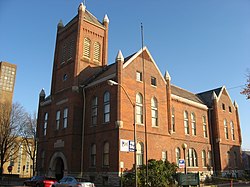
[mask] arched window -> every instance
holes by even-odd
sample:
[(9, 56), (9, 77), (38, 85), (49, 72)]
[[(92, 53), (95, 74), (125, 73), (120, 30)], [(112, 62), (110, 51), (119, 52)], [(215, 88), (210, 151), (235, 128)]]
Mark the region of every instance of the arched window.
[(152, 122), (152, 126), (156, 127), (157, 125), (158, 127), (158, 112), (157, 99), (156, 98), (152, 98), (151, 101), (151, 108)]
[(92, 121), (92, 125), (95, 126), (97, 125), (97, 119), (98, 105), (98, 99), (95, 95), (95, 97), (93, 97), (91, 105), (92, 105), (91, 108), (92, 112), (91, 115)]
[(206, 167), (207, 163), (206, 162), (206, 151), (204, 149), (202, 152), (202, 166), (205, 167)]
[(176, 163), (179, 167), (179, 161), (181, 158), (181, 154), (180, 149), (178, 146), (175, 150), (176, 158)]
[(105, 92), (104, 95), (104, 122), (106, 123), (110, 121), (110, 93), (109, 92)]
[(188, 150), (188, 166), (191, 167), (197, 167), (198, 166), (197, 161), (197, 154), (195, 150), (195, 149), (192, 148)]
[(109, 143), (107, 142), (105, 142), (103, 148), (103, 166), (109, 166)]
[(185, 134), (189, 134), (189, 125), (188, 122), (189, 124), (188, 119), (188, 112), (186, 111), (184, 111), (184, 128)]
[(234, 125), (233, 121), (230, 122), (231, 130), (232, 140), (235, 140), (235, 136)]
[(144, 144), (142, 142), (138, 142), (136, 145), (137, 153), (136, 154), (137, 160), (136, 158), (137, 162), (136, 161), (137, 165), (138, 166), (139, 166), (143, 165), (144, 161), (143, 163), (144, 153)]
[(74, 41), (75, 40), (71, 39), (68, 44), (69, 45), (68, 52), (68, 59), (71, 59), (73, 55)]
[(175, 132), (175, 110), (173, 106), (172, 108), (172, 118), (171, 122), (172, 126), (172, 131)]
[(208, 151), (208, 164), (211, 168), (212, 166), (212, 155), (211, 151)]
[(203, 134), (205, 138), (208, 137), (207, 131), (207, 127), (206, 118), (205, 116), (202, 117), (203, 129)]
[(91, 163), (90, 163), (92, 167), (95, 167), (96, 165), (96, 144), (92, 144), (91, 149)]
[(65, 42), (62, 47), (61, 61), (61, 63), (64, 63), (66, 59), (66, 50), (67, 46)]
[(138, 93), (136, 95), (136, 123), (139, 124), (143, 124), (143, 99), (142, 94)]
[(94, 60), (99, 62), (100, 60), (100, 52), (101, 46), (99, 42), (94, 42)]
[(224, 128), (225, 138), (228, 139), (228, 128), (227, 121), (228, 120), (224, 119)]
[(194, 113), (191, 113), (191, 121), (192, 131), (192, 135), (196, 135), (196, 118)]
[(83, 56), (89, 58), (90, 58), (90, 52), (91, 40), (88, 38), (84, 38), (83, 52)]

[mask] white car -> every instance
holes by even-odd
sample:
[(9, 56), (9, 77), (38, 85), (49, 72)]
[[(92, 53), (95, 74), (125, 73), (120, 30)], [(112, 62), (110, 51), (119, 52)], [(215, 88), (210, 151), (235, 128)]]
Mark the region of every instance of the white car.
[(85, 180), (80, 178), (76, 178), (71, 176), (66, 176), (64, 177), (60, 180), (52, 185), (52, 187), (95, 187), (94, 183), (88, 182)]

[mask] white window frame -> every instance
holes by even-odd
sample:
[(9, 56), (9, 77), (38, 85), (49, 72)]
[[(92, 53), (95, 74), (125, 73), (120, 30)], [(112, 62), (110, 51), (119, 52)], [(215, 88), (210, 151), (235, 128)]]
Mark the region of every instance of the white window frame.
[(67, 128), (68, 124), (68, 108), (65, 108), (63, 114), (63, 128)]
[(103, 102), (104, 106), (103, 110), (104, 114), (104, 123), (106, 123), (110, 122), (110, 94), (107, 90), (104, 94), (103, 98), (104, 100), (104, 104)]

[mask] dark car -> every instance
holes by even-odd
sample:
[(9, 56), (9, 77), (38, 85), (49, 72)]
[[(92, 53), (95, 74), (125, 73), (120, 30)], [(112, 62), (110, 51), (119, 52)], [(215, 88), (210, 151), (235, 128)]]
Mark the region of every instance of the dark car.
[(52, 187), (95, 187), (95, 184), (91, 182), (84, 180), (86, 179), (77, 178), (70, 176), (66, 176), (64, 177), (59, 181), (53, 184)]
[(40, 187), (51, 187), (51, 185), (55, 183), (57, 180), (55, 178), (43, 176), (34, 176), (30, 179), (23, 182), (24, 186)]

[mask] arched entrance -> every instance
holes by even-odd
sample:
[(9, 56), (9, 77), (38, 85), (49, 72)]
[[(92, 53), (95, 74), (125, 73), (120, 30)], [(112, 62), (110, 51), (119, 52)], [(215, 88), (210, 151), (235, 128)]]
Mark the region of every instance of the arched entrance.
[(59, 179), (63, 178), (64, 174), (64, 165), (63, 160), (59, 157), (57, 157), (55, 161), (55, 176), (57, 180), (61, 180)]
[(49, 167), (49, 171), (48, 175), (51, 176), (57, 177), (55, 178), (58, 180), (60, 180), (63, 176), (67, 174), (67, 169), (68, 171), (66, 158), (62, 152), (57, 152), (55, 153), (54, 153), (50, 161)]

